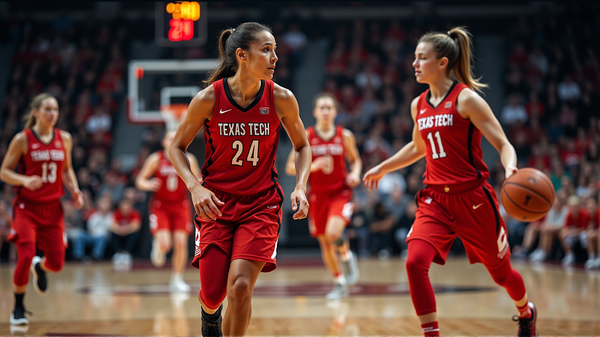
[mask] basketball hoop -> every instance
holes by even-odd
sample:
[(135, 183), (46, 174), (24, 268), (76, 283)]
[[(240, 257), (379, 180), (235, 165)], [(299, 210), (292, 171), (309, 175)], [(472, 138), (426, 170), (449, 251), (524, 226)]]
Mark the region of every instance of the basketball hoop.
[(187, 104), (170, 104), (168, 105), (162, 105), (160, 109), (161, 115), (166, 125), (166, 131), (175, 131), (187, 112), (188, 106)]

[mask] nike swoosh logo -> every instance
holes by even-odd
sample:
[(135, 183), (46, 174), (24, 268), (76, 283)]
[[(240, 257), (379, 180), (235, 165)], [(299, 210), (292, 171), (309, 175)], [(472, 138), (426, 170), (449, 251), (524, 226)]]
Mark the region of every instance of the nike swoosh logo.
[(223, 111), (221, 108), (220, 113), (221, 114), (223, 114), (227, 112), (233, 110), (231, 109), (230, 109)]
[(422, 109), (421, 111), (420, 109), (420, 114), (422, 114), (426, 112), (426, 109)]
[(481, 204), (475, 205), (472, 206), (473, 210), (478, 209), (481, 205), (482, 207), (483, 203), (479, 203)]

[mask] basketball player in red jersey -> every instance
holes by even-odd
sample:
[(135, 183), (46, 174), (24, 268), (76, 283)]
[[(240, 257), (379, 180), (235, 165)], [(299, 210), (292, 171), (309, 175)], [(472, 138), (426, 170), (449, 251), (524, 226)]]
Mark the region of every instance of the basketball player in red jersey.
[[(12, 204), (13, 215), (11, 232), (8, 239), (17, 245), (18, 260), (13, 279), (13, 287), (15, 295), (15, 306), (10, 319), (12, 325), (28, 324), (23, 301), (29, 278), (29, 268), (34, 276), (34, 287), (38, 293), (45, 294), (48, 284), (46, 272), (60, 272), (64, 263), (66, 240), (64, 229), (62, 205), (60, 199), (63, 194), (63, 181), (73, 198), (74, 207), (79, 208), (83, 205), (83, 196), (79, 188), (71, 163), (72, 140), (69, 133), (55, 128), (59, 112), (57, 100), (49, 94), (43, 93), (34, 97), (30, 105), (31, 110), (25, 117), (25, 129), (17, 134), (12, 140), (0, 169), (0, 178), (5, 182), (14, 186), (16, 196)], [(36, 255), (36, 244), (44, 253), (45, 257), (41, 258)], [(18, 171), (13, 170), (18, 163)]]
[[(141, 190), (154, 192), (149, 208), (150, 220), (150, 230), (154, 237), (153, 245), (151, 253), (151, 260), (154, 266), (161, 267), (165, 262), (165, 256), (173, 246), (172, 267), (172, 273), (170, 284), (171, 290), (186, 292), (190, 291), (190, 286), (184, 282), (182, 276), (186, 266), (188, 250), (188, 237), (192, 231), (191, 210), (189, 196), (186, 186), (178, 175), (168, 157), (166, 152), (172, 141), (175, 131), (167, 131), (162, 142), (164, 150), (153, 153), (146, 160), (136, 179), (136, 187)], [(201, 176), (200, 169), (196, 158), (193, 154), (187, 153), (192, 172), (199, 180)]]
[[(202, 288), (198, 295), (202, 306), (202, 336), (241, 336), (245, 334), (251, 317), (251, 300), (254, 286), (260, 272), (273, 271), (276, 266), (276, 252), (284, 195), (277, 181), (278, 174), (274, 164), (281, 125), (286, 129), (296, 151), (297, 184), (291, 195), (293, 218), (299, 219), (307, 217), (309, 205), (305, 195), (311, 160), (310, 148), (299, 112), (298, 104), (292, 92), (271, 81), (277, 61), (276, 42), (270, 29), (258, 23), (248, 22), (222, 32), (219, 39), (220, 64), (207, 81), (208, 86), (194, 97), (169, 149), (169, 155), (175, 168), (191, 193), (196, 213), (196, 247), (193, 265), (199, 268)], [(203, 183), (192, 174), (185, 150), (203, 125), (205, 137), (206, 155), (202, 169)], [(222, 302), (227, 294), (228, 308), (221, 322)]]
[(408, 245), (407, 268), (411, 296), (425, 336), (439, 336), (434, 293), (428, 275), (431, 262), (444, 264), (452, 243), (457, 236), (461, 238), (471, 263), (482, 262), (495, 281), (506, 289), (518, 308), (519, 315), (512, 319), (519, 322), (518, 336), (537, 336), (536, 323), (537, 313), (534, 305), (528, 301), (522, 277), (511, 266), (505, 226), (498, 210), (498, 203), (493, 189), (486, 180), (489, 176), (488, 168), (482, 159), (481, 137), (482, 133), (498, 151), (507, 177), (516, 172), (516, 153), (487, 103), (475, 91), (487, 86), (472, 77), (470, 33), (460, 26), (445, 33), (428, 33), (421, 37), (416, 48), (413, 65), (417, 82), (428, 84), (430, 88), (412, 101), (411, 112), (415, 125), (413, 129), (413, 140), (394, 155), (368, 171), (364, 176), (363, 180), (368, 188), (377, 188), (379, 180), (387, 173), (410, 165), (425, 156), (427, 165), (424, 177), (425, 188), (419, 191), (416, 198), (418, 207), (415, 221), (407, 238)]
[[(316, 119), (316, 125), (306, 129), (312, 155), (311, 173), (309, 177), (309, 187), (308, 198), (312, 207), (309, 216), (310, 233), (312, 237), (316, 237), (320, 245), (323, 262), (334, 277), (335, 285), (333, 290), (326, 295), (326, 299), (339, 300), (349, 295), (348, 284), (353, 285), (358, 282), (359, 271), (356, 259), (349, 247), (348, 239), (343, 234), (345, 227), (349, 224), (353, 209), (351, 189), (359, 184), (362, 165), (353, 133), (345, 128), (335, 125), (335, 118), (337, 114), (337, 102), (333, 95), (326, 93), (320, 93), (313, 99), (313, 114)], [(295, 174), (293, 151), (288, 158), (286, 169), (286, 173), (291, 175)], [(345, 266), (346, 276), (342, 271), (336, 250)], [(349, 162), (350, 172), (347, 172), (345, 159)]]

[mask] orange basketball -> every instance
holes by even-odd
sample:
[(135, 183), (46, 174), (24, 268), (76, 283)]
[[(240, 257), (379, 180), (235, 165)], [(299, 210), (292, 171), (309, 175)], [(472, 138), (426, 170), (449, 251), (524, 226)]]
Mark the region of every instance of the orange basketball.
[(529, 222), (537, 220), (543, 217), (551, 208), (555, 197), (554, 186), (548, 177), (539, 170), (531, 168), (523, 168), (505, 180), (501, 192), (501, 202), (505, 209), (511, 216), (520, 221)]

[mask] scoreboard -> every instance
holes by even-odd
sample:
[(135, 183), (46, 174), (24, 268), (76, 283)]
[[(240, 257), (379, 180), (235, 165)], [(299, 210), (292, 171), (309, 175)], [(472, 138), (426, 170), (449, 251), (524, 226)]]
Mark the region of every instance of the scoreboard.
[(168, 47), (182, 47), (201, 46), (207, 41), (207, 6), (205, 2), (185, 1), (173, 1), (171, 2), (156, 2), (155, 13), (155, 41), (159, 46)]

